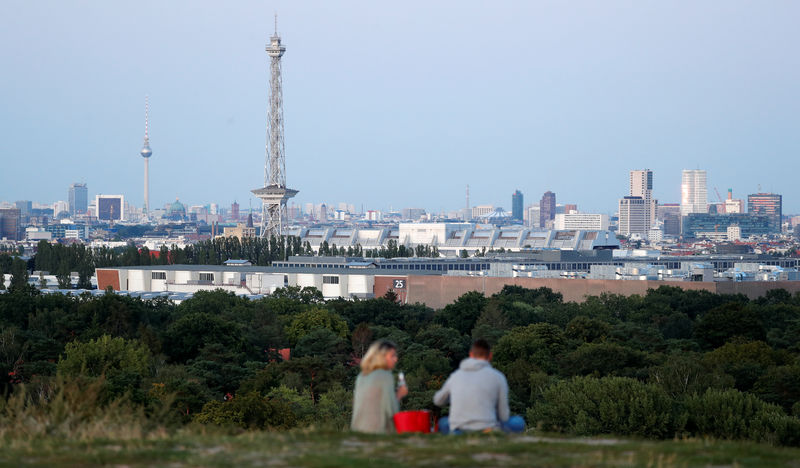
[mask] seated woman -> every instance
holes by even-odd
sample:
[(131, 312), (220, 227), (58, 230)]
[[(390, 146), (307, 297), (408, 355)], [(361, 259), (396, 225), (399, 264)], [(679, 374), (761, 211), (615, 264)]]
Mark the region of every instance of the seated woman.
[(393, 416), (399, 409), (399, 401), (408, 394), (407, 386), (402, 386), (396, 389), (391, 371), (395, 366), (398, 360), (396, 345), (389, 341), (379, 340), (372, 344), (362, 359), (360, 366), (361, 371), (356, 380), (355, 384), (353, 410), (350, 429), (361, 432), (387, 434), (396, 432), (394, 427)]

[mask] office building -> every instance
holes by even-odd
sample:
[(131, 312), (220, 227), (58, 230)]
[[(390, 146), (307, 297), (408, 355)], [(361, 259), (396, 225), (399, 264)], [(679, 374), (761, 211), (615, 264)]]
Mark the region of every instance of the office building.
[(88, 191), (86, 183), (74, 183), (70, 185), (68, 195), (68, 207), (70, 215), (85, 214), (88, 209)]
[(20, 210), (17, 208), (0, 208), (0, 239), (4, 238), (10, 240), (20, 240), (21, 228), (21, 219)]
[(725, 214), (691, 213), (683, 218), (683, 236), (690, 238), (704, 238), (724, 240), (728, 237), (728, 228), (735, 225), (739, 228), (738, 235), (743, 238), (765, 235), (774, 232), (770, 216), (746, 214)]
[(471, 208), (471, 219), (476, 219), (481, 217), (494, 211), (494, 207), (491, 205), (479, 205)]
[(239, 209), (240, 208), (238, 203), (237, 202), (233, 202), (231, 206), (231, 212), (230, 219), (234, 221), (238, 221), (239, 219), (240, 214)]
[(551, 224), (555, 217), (556, 211), (556, 194), (550, 191), (546, 191), (543, 195), (540, 202), (540, 218), (539, 227), (546, 228)]
[(644, 200), (644, 216), (649, 229), (656, 220), (656, 200), (652, 198), (653, 182), (653, 171), (646, 169), (642, 170), (630, 170), (629, 196), (640, 197)]
[(626, 196), (619, 200), (619, 222), (618, 233), (625, 236), (638, 235), (642, 238), (646, 239), (650, 227), (646, 217), (645, 202), (644, 198), (636, 196)]
[(519, 221), (523, 221), (523, 209), (524, 211), (523, 194), (517, 189), (512, 195), (512, 219)]
[(59, 217), (63, 218), (65, 217), (69, 217), (69, 204), (64, 201), (56, 201), (53, 205), (53, 217), (55, 218)]
[(577, 204), (565, 204), (563, 207), (563, 213), (568, 214), (575, 212), (577, 213), (578, 212), (578, 208)]
[(21, 200), (15, 202), (15, 207), (20, 210), (20, 214), (21, 218), (26, 218), (32, 215), (32, 202), (28, 200)]
[(524, 224), (529, 227), (537, 228), (540, 227), (540, 208), (538, 204), (533, 204), (526, 207), (524, 215)]
[(97, 211), (97, 218), (102, 221), (124, 221), (125, 219), (124, 207), (125, 207), (123, 195), (96, 195), (95, 200), (95, 204)]
[[(426, 214), (425, 209), (421, 208), (405, 208), (401, 210), (402, 218), (408, 220), (417, 220)], [(347, 206), (345, 203), (345, 208)]]
[(758, 193), (748, 195), (748, 213), (752, 215), (765, 216), (770, 218), (771, 232), (780, 232), (782, 219), (782, 195), (770, 193)]
[(681, 198), (681, 216), (685, 216), (691, 213), (708, 213), (707, 186), (707, 175), (705, 170), (682, 170)]

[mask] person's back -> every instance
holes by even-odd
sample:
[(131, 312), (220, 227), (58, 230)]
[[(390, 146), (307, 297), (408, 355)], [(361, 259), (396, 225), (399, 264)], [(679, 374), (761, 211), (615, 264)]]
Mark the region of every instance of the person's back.
[(398, 410), (398, 403), (395, 397), (394, 380), (390, 371), (379, 369), (366, 375), (360, 374), (357, 378), (354, 393), (354, 404), (351, 422), (351, 428), (356, 431), (372, 433), (394, 433), (394, 425), (392, 417)]
[(451, 405), (449, 419), (450, 428), (472, 431), (499, 427), (501, 422), (509, 419), (509, 411), (507, 398), (508, 388), (506, 380), (502, 373), (493, 368), (487, 360), (469, 358), (462, 361), (458, 370), (449, 377), (443, 387), (434, 395), (434, 403), (440, 406), (446, 405), (449, 399)]
[(490, 365), (491, 355), (489, 344), (484, 340), (479, 339), (474, 342), (470, 350), (469, 358), (462, 361), (457, 371), (451, 374), (440, 390), (435, 394), (433, 400), (436, 405), (443, 406), (450, 402), (451, 407), (449, 417), (441, 418), (439, 424), (441, 431), (445, 433), (451, 431), (477, 431), (498, 428), (510, 432), (521, 432), (524, 428), (524, 420), (518, 416), (510, 416), (508, 401), (508, 386), (505, 376)]

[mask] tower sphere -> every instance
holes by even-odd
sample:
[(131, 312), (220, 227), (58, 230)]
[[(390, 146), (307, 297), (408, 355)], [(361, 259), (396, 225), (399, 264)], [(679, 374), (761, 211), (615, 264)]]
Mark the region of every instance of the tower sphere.
[(150, 146), (147, 146), (143, 147), (140, 153), (142, 157), (147, 158), (151, 157), (152, 153), (152, 150), (148, 147)]

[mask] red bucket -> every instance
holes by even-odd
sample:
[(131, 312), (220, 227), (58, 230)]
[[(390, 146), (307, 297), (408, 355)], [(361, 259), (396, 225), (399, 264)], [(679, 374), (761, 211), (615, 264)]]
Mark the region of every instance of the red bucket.
[(393, 417), (395, 426), (398, 433), (415, 432), (430, 433), (431, 429), (430, 416), (430, 411), (424, 410), (417, 411), (403, 411), (396, 413)]

